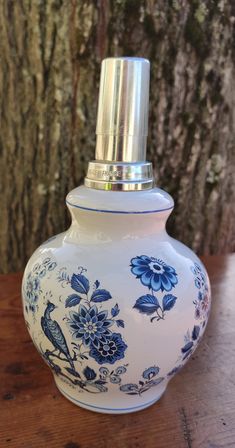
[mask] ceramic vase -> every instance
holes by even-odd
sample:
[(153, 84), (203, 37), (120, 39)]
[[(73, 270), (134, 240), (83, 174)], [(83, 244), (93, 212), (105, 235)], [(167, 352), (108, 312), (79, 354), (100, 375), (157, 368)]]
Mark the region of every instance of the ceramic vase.
[[(51, 238), (40, 246), (28, 261), (23, 278), (22, 289), (24, 315), (29, 332), (36, 347), (52, 371), (57, 387), (65, 397), (74, 403), (89, 410), (106, 413), (126, 413), (141, 410), (159, 400), (171, 379), (184, 365), (196, 348), (206, 327), (210, 308), (210, 284), (205, 268), (197, 256), (187, 247), (169, 236), (165, 229), (166, 221), (174, 207), (172, 197), (162, 190), (154, 187), (150, 164), (144, 161), (132, 133), (114, 137), (110, 132), (111, 144), (105, 133), (97, 153), (97, 161), (90, 165), (85, 185), (75, 189), (68, 194), (67, 203), (72, 219), (71, 227), (65, 232)], [(128, 80), (133, 68), (134, 78), (143, 80), (147, 65), (146, 60), (124, 59), (106, 62), (111, 76), (118, 76), (118, 86), (123, 85), (120, 81), (120, 73), (124, 75), (129, 90), (134, 88)], [(113, 150), (121, 145), (124, 161), (120, 162), (119, 157)], [(125, 94), (112, 87), (111, 92), (118, 92), (119, 97)], [(101, 162), (99, 153), (108, 149)], [(137, 133), (137, 140), (143, 142), (143, 138)], [(112, 144), (112, 160), (108, 155)], [(142, 70), (142, 77), (136, 75), (138, 70)], [(137, 85), (133, 94), (141, 90)], [(140, 108), (136, 120), (140, 115)]]

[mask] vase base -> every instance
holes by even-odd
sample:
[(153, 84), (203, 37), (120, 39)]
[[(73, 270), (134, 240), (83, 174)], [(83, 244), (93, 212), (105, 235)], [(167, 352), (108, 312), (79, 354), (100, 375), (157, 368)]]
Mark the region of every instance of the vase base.
[(78, 399), (70, 395), (65, 389), (61, 387), (60, 380), (59, 382), (57, 378), (55, 378), (55, 382), (58, 389), (65, 398), (66, 398), (74, 404), (85, 409), (95, 412), (107, 414), (123, 414), (137, 412), (142, 410), (152, 405), (157, 402), (161, 398), (164, 393), (166, 389), (166, 386), (163, 387), (159, 393), (155, 398), (144, 403), (136, 406), (126, 407), (121, 408), (121, 407), (114, 408), (107, 407), (103, 407), (83, 402), (82, 400), (78, 400)]

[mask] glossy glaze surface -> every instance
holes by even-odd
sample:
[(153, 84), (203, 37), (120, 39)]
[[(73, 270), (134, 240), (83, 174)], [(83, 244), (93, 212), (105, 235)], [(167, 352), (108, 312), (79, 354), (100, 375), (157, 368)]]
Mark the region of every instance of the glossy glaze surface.
[(33, 254), (26, 268), (22, 286), (25, 319), (34, 343), (54, 373), (57, 385), (65, 396), (79, 405), (99, 412), (116, 413), (134, 412), (150, 405), (161, 396), (173, 375), (178, 372), (196, 347), (204, 331), (210, 308), (210, 285), (204, 266), (191, 250), (170, 237), (165, 230), (165, 223), (173, 205), (172, 199), (164, 192), (158, 189), (137, 193), (97, 192), (80, 187), (69, 194), (67, 200), (72, 217), (72, 223), (68, 231), (50, 239)]

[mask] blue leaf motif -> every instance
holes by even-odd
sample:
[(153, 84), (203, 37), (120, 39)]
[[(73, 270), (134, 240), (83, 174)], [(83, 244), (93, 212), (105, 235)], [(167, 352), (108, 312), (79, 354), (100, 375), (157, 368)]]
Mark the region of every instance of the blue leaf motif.
[(171, 294), (168, 294), (163, 297), (163, 309), (164, 311), (168, 311), (172, 309), (175, 304), (175, 303), (177, 299), (177, 297)]
[(96, 378), (96, 374), (95, 371), (88, 366), (83, 370), (83, 373), (87, 380), (94, 380)]
[(182, 353), (185, 353), (189, 351), (193, 346), (193, 341), (192, 343), (191, 341), (187, 343), (181, 350)]
[(124, 326), (124, 321), (120, 319), (116, 320), (116, 323), (118, 327), (120, 327), (124, 328), (125, 324)]
[(89, 281), (84, 275), (80, 274), (73, 274), (71, 280), (71, 286), (75, 291), (83, 294), (87, 294), (89, 290)]
[(159, 378), (152, 380), (148, 382), (149, 387), (151, 387), (157, 385), (165, 379), (163, 377), (159, 377)]
[(117, 304), (111, 309), (111, 313), (112, 317), (115, 317), (119, 314), (120, 310), (118, 306), (118, 304)]
[(192, 348), (186, 352), (183, 357), (182, 360), (183, 361), (189, 357), (193, 351), (193, 348)]
[(81, 296), (80, 298), (77, 294), (71, 294), (73, 295), (69, 295), (67, 299), (66, 298), (65, 307), (71, 307), (79, 304), (81, 300)]
[(112, 298), (111, 294), (106, 290), (102, 289), (98, 289), (94, 291), (91, 297), (91, 301), (95, 302), (96, 303), (106, 301)]
[(155, 296), (148, 294), (147, 295), (141, 296), (136, 302), (133, 308), (134, 308), (138, 309), (140, 313), (144, 313), (149, 315), (155, 312), (159, 307), (160, 306), (158, 300)]
[(192, 333), (192, 338), (193, 340), (197, 340), (200, 332), (200, 326), (194, 326)]

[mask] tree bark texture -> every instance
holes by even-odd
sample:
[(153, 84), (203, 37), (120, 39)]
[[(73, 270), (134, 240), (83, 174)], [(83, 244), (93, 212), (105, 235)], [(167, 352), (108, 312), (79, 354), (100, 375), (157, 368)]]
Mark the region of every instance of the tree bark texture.
[(95, 124), (101, 60), (107, 56), (142, 56), (151, 60), (151, 83), (148, 152), (148, 159), (154, 163), (157, 185), (165, 189), (174, 197), (176, 206), (168, 224), (169, 232), (201, 254), (228, 252), (235, 249), (235, 152), (234, 148), (235, 126), (235, 31), (235, 4), (233, 0), (206, 1), (192, 0), (97, 0), (0, 0), (0, 108), (1, 126), (0, 131), (1, 183), (0, 270), (4, 272), (23, 269), (25, 262), (36, 247), (48, 237), (65, 229), (70, 220), (63, 201), (68, 191), (82, 183), (88, 160), (94, 159), (95, 137)]

